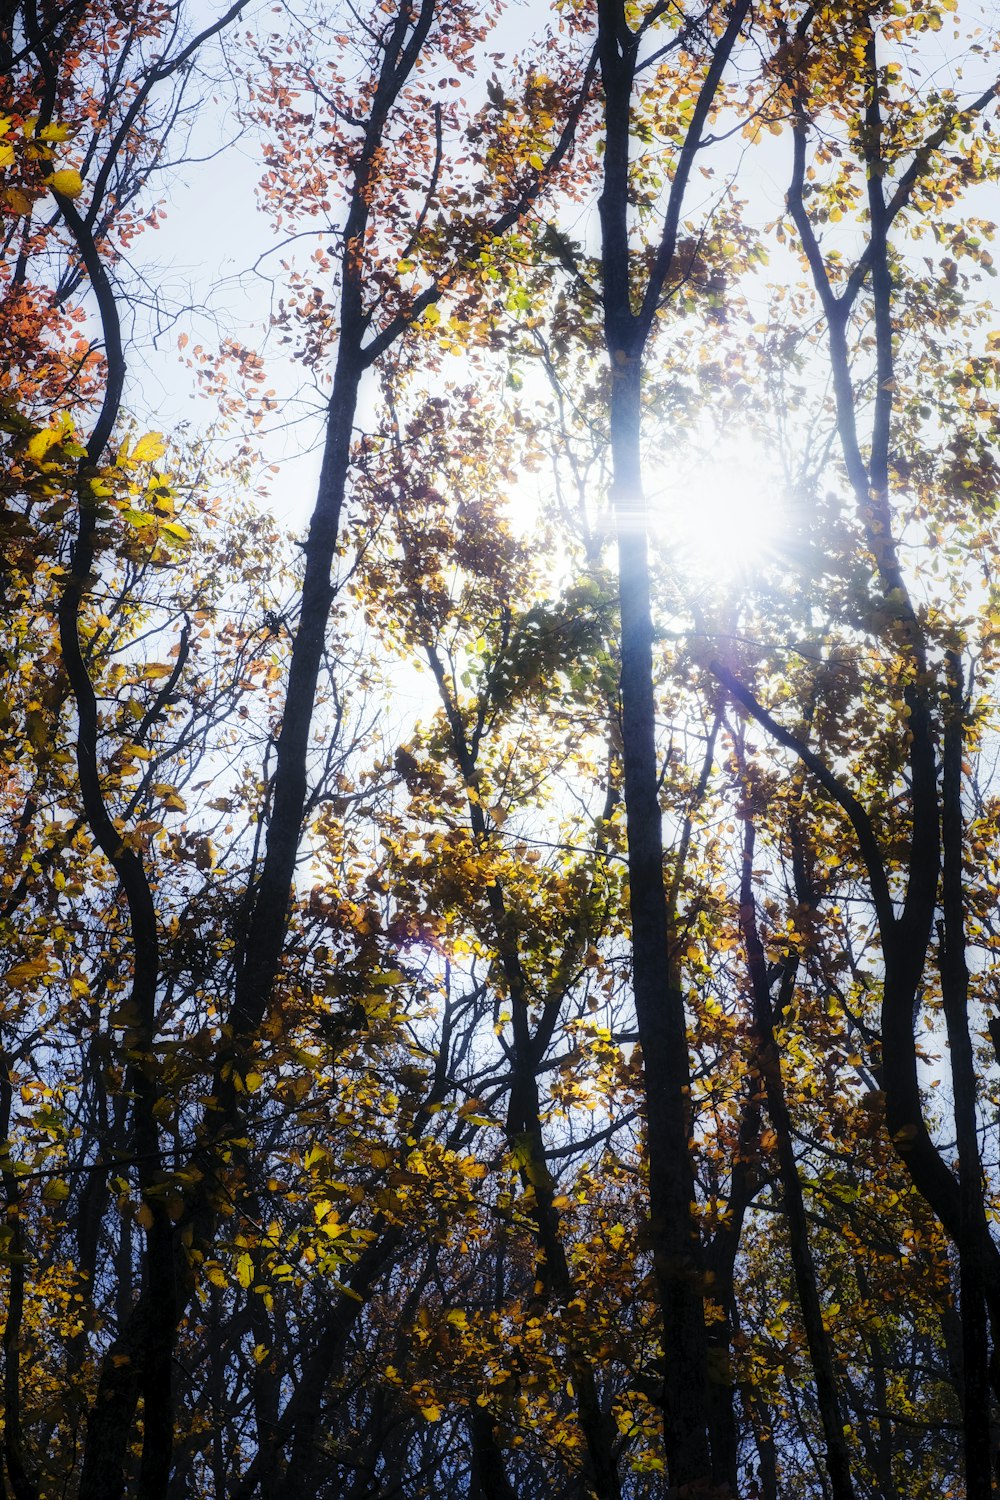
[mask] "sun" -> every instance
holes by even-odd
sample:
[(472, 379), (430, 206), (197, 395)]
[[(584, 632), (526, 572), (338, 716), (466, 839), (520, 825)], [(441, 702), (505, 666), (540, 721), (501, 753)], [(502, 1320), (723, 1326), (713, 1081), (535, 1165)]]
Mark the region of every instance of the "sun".
[(661, 470), (649, 487), (649, 516), (658, 545), (680, 575), (700, 579), (714, 577), (725, 583), (745, 582), (762, 573), (777, 556), (788, 528), (787, 482), (757, 443), (731, 441), (674, 469)]

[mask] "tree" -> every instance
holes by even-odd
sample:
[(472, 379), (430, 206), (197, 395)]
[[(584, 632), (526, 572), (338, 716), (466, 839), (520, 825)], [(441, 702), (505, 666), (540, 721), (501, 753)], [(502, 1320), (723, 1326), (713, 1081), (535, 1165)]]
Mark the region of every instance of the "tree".
[[(977, 281), (991, 266), (976, 194), (995, 184), (989, 40), (977, 40), (968, 95), (919, 80), (926, 47), (951, 22), (933, 8), (559, 7), (507, 57), (508, 23), (465, 3), (394, 4), (357, 13), (228, 10), (188, 19), (179, 9), (12, 6), (4, 26), (2, 435), (4, 463), (0, 1095), (5, 1482), (14, 1496), (630, 1496), (989, 1495), (996, 1372), (994, 902), (997, 807), (993, 775), (995, 352)], [(264, 336), (228, 328), (217, 350), (179, 338), (196, 381), (220, 399), (225, 430), (158, 432), (146, 408), (130, 247), (227, 78), (244, 156), (259, 153), (261, 206), (278, 239), (256, 262), (274, 296)], [(771, 545), (730, 566), (685, 555), (659, 493), (730, 439), (784, 467), (795, 488)], [(285, 536), (253, 495), (293, 365), (312, 392), (321, 444), (317, 498), (301, 539)], [(788, 150), (787, 210), (769, 225), (751, 165)]]
[[(883, 607), (866, 622), (894, 658), (900, 695), (890, 702), (898, 736), (906, 743), (908, 826), (903, 866), (890, 877), (876, 825), (863, 801), (794, 735), (782, 735), (851, 820), (877, 916), (885, 968), (881, 1036), (887, 1129), (913, 1180), (957, 1243), (960, 1257), (967, 1484), (971, 1495), (991, 1493), (986, 1302), (995, 1252), (983, 1210), (975, 1076), (968, 1016), (961, 784), (965, 713), (961, 628), (917, 610), (901, 561), (897, 525), (890, 503), (891, 477), (902, 468), (902, 455), (893, 445), (899, 307), (905, 283), (888, 235), (928, 191), (948, 195), (955, 164), (960, 177), (977, 170), (964, 155), (935, 173), (943, 144), (970, 130), (996, 93), (993, 86), (963, 107), (952, 94), (919, 111), (892, 94), (901, 65), (880, 62), (880, 47), (906, 49), (912, 36), (905, 21), (880, 27), (874, 12), (863, 15), (846, 37), (854, 95), (842, 92), (832, 107), (847, 124), (847, 140), (865, 177), (868, 232), (863, 252), (849, 268), (838, 255), (832, 274), (818, 238), (815, 217), (806, 206), (807, 156), (814, 115), (808, 104), (811, 19), (788, 38), (797, 71), (788, 86), (793, 124), (794, 165), (788, 203), (826, 324), (839, 438), (862, 532), (866, 566), (870, 564)], [(960, 1168), (957, 1183), (930, 1136), (921, 1104), (913, 1023), (939, 909), (937, 961), (951, 1056)], [(859, 400), (852, 381), (849, 323), (863, 294), (870, 297), (874, 340), (874, 390), (867, 443), (859, 436)], [(854, 163), (837, 169), (817, 194), (824, 219), (859, 200)], [(722, 673), (751, 712), (760, 707)], [(818, 45), (828, 67), (829, 43), (825, 34)], [(902, 440), (920, 441), (919, 425)]]

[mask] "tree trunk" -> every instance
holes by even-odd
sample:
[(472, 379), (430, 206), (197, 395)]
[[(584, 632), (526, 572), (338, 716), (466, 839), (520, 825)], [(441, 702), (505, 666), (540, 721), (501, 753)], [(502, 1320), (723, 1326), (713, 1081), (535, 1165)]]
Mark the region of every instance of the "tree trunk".
[[(816, 1271), (809, 1243), (805, 1206), (795, 1155), (777, 1043), (765, 954), (758, 932), (752, 881), (755, 828), (749, 816), (745, 830), (740, 908), (740, 919), (752, 985), (759, 1074), (763, 1080), (769, 1116), (776, 1135), (779, 1167), (795, 1283), (807, 1341), (826, 1448), (826, 1464), (833, 1500), (854, 1500), (849, 1451), (845, 1436), (831, 1343), (824, 1324)], [(795, 970), (787, 987), (789, 1001), (791, 997)]]
[(961, 802), (963, 739), (963, 687), (961, 663), (956, 652), (947, 653), (949, 695), (944, 733), (942, 835), (943, 871), (943, 920), (940, 931), (940, 969), (943, 1003), (949, 1042), (960, 1179), (960, 1220), (959, 1261), (963, 1378), (963, 1419), (967, 1500), (989, 1500), (992, 1493), (992, 1464), (990, 1426), (990, 1349), (981, 1242), (989, 1233), (983, 1209), (984, 1178), (978, 1138), (976, 1072), (968, 1021), (969, 971), (967, 965), (963, 868), (964, 829)]
[(665, 1359), (664, 1416), (669, 1477), (676, 1486), (704, 1484), (712, 1474), (709, 1440), (707, 1353), (700, 1246), (690, 1145), (690, 1070), (683, 996), (669, 981), (669, 944), (656, 754), (648, 545), (640, 469), (640, 361), (628, 348), (616, 343), (610, 350), (612, 371), (611, 438), (618, 537), (621, 622), (621, 699), (634, 996), (644, 1068), (650, 1203), (650, 1240), (662, 1314)]

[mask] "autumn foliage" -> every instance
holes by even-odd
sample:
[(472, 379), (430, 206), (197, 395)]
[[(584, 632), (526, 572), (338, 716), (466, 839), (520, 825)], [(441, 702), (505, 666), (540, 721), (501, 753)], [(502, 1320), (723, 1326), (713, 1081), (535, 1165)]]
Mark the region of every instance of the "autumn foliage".
[[(0, 13), (0, 843), (0, 1271), (2, 1494), (16, 1500), (396, 1500), (711, 1500), (990, 1500), (1000, 1482), (998, 823), (997, 355), (990, 298), (997, 199), (997, 35), (966, 0), (798, 4), (541, 3), (507, 12), (469, 0), (287, 6), (16, 0)], [(198, 188), (198, 220), (179, 228), (207, 261), (226, 229), (212, 193), (232, 177), (256, 195), (255, 241), (232, 278), (196, 293), (156, 260)]]

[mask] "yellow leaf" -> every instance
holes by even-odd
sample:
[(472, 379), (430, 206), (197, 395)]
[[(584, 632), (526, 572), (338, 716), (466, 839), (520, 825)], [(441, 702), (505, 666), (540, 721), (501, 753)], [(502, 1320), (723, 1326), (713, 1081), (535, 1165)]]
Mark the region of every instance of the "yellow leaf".
[(154, 1215), (148, 1204), (144, 1203), (138, 1208), (136, 1216), (138, 1222), (144, 1230), (148, 1230), (153, 1226), (154, 1220)]
[(13, 162), (15, 154), (12, 146), (8, 142), (0, 143), (0, 167), (4, 167), (8, 166)]
[(140, 436), (131, 452), (132, 461), (138, 463), (152, 461), (162, 456), (166, 451), (166, 445), (161, 432), (152, 431)]
[(172, 785), (160, 783), (153, 783), (152, 790), (154, 794), (161, 799), (166, 808), (183, 812), (187, 812), (187, 806), (184, 800)]
[(227, 1281), (224, 1273), (221, 1267), (216, 1263), (208, 1263), (205, 1268), (206, 1274), (209, 1281), (212, 1285), (223, 1289), (227, 1286)]
[(38, 134), (38, 138), (47, 141), (63, 142), (70, 136), (70, 128), (64, 124), (49, 124), (42, 129)]
[(27, 453), (33, 459), (40, 462), (44, 459), (49, 449), (60, 441), (60, 434), (52, 429), (43, 429), (33, 435), (27, 446)]
[(79, 197), (83, 190), (83, 183), (80, 174), (74, 169), (60, 169), (46, 179), (47, 186), (55, 192), (67, 198), (72, 199)]
[(16, 965), (3, 976), (5, 985), (16, 988), (22, 987), (49, 973), (49, 962), (47, 958), (35, 958)]
[(64, 1180), (57, 1178), (49, 1181), (43, 1189), (42, 1196), (46, 1202), (60, 1202), (66, 1200), (70, 1194), (70, 1187)]
[(239, 1255), (236, 1265), (236, 1272), (238, 1281), (241, 1287), (245, 1289), (249, 1288), (253, 1280), (253, 1263), (249, 1254), (244, 1252)]
[(437, 1422), (440, 1418), (442, 1414), (442, 1408), (435, 1403), (429, 1403), (420, 1406), (421, 1414), (430, 1422)]

